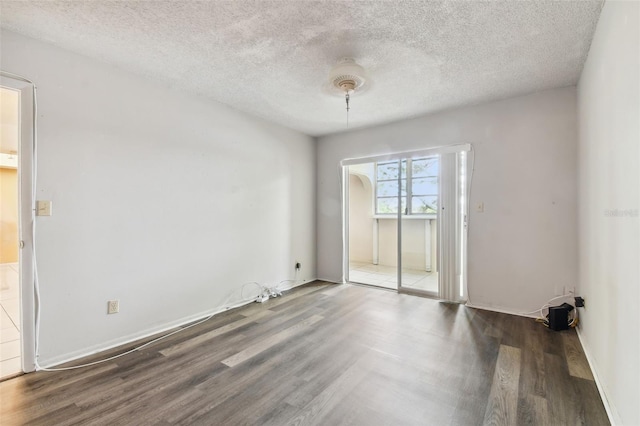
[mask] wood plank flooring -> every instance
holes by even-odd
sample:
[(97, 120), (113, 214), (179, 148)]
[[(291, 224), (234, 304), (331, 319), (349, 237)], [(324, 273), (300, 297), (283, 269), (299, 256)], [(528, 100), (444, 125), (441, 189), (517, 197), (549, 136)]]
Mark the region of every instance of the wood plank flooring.
[[(527, 318), (478, 310), (394, 292), (351, 285), (338, 285), (316, 282), (287, 293), (284, 297), (226, 312), (202, 324), (111, 362), (83, 369), (61, 372), (38, 372), (0, 382), (0, 425), (176, 425), (522, 425), (609, 424), (586, 359), (574, 330), (554, 332)], [(96, 360), (121, 351), (124, 347), (82, 360)]]

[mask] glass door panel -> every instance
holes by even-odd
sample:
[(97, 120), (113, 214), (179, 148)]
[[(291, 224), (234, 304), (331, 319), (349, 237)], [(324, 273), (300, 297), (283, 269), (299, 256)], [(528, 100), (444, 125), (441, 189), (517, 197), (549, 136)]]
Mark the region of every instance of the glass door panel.
[(400, 224), (399, 229), (400, 239), (399, 262), (401, 266), (399, 276), (399, 289), (412, 292), (417, 292), (436, 297), (439, 295), (437, 259), (437, 227), (439, 191), (439, 156), (431, 156), (402, 160), (406, 164), (405, 191), (406, 204), (400, 215)]
[[(398, 208), (398, 169), (397, 164), (363, 163), (346, 167), (346, 187), (348, 203), (348, 266), (347, 281), (393, 289), (397, 289), (397, 226), (395, 221)], [(384, 212), (378, 215), (378, 211)]]

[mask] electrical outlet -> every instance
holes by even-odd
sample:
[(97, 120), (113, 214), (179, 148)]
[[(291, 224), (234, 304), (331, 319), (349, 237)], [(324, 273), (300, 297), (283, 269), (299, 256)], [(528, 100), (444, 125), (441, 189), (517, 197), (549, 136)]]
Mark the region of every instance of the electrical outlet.
[(110, 300), (112, 301), (108, 301), (108, 314), (115, 314), (119, 312), (119, 300)]

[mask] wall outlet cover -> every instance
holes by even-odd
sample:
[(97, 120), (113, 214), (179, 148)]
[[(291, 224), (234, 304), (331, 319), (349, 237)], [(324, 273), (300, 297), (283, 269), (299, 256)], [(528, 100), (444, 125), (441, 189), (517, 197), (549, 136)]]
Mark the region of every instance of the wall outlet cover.
[(110, 300), (112, 301), (108, 301), (108, 314), (114, 314), (119, 312), (119, 301), (117, 300)]
[(37, 201), (36, 202), (36, 215), (39, 216), (51, 216), (52, 214), (52, 203), (51, 201), (43, 200), (39, 200)]

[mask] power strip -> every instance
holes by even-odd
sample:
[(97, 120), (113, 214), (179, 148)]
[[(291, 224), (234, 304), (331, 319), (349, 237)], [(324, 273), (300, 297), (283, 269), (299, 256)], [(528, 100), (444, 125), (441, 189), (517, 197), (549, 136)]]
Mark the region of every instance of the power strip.
[(258, 303), (262, 303), (266, 302), (269, 298), (269, 296), (268, 294), (264, 294), (259, 296), (258, 296), (255, 301)]

